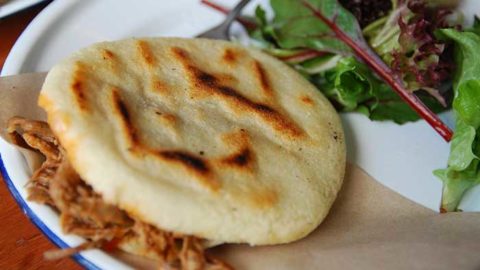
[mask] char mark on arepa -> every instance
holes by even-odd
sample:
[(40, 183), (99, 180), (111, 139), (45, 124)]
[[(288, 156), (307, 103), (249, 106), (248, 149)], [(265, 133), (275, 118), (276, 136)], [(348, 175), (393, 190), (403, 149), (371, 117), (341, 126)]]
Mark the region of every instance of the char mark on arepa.
[(73, 79), (71, 83), (70, 88), (74, 96), (76, 102), (80, 110), (84, 111), (88, 110), (88, 104), (87, 95), (85, 87), (86, 81), (86, 68), (83, 63), (77, 62), (75, 65), (74, 70)]
[(185, 152), (175, 151), (160, 151), (159, 150), (158, 155), (166, 159), (179, 162), (183, 164), (190, 169), (195, 171), (198, 173), (203, 174), (207, 174), (211, 171), (210, 170), (207, 164), (204, 160), (200, 158)]
[(308, 96), (302, 96), (301, 99), (301, 101), (305, 104), (310, 106), (314, 105), (314, 101)]
[(222, 162), (228, 165), (230, 165), (238, 167), (248, 167), (253, 160), (253, 154), (248, 147), (247, 147), (236, 153), (222, 160)]
[(219, 190), (221, 186), (221, 184), (214, 174), (209, 165), (208, 161), (188, 152), (176, 150), (163, 150), (147, 149), (144, 151), (160, 159), (174, 164), (183, 166), (189, 174), (196, 175), (195, 180), (203, 186), (211, 191), (215, 192)]
[[(193, 87), (194, 91), (199, 91), (223, 98), (232, 107), (258, 115), (276, 130), (282, 134), (291, 137), (299, 137), (303, 135), (303, 131), (292, 121), (266, 104), (259, 103), (251, 100), (241, 94), (235, 89), (223, 83), (220, 77), (205, 71), (194, 65), (193, 61), (189, 57), (188, 52), (181, 48), (173, 47), (171, 51), (173, 55), (183, 66)], [(263, 80), (267, 80), (264, 73)], [(259, 74), (259, 78), (261, 79), (263, 75)]]
[(112, 51), (111, 51), (107, 49), (103, 49), (102, 52), (102, 56), (104, 60), (112, 60), (116, 57), (115, 56)]
[(137, 49), (141, 59), (148, 67), (153, 67), (155, 64), (155, 57), (147, 41), (142, 40), (138, 40), (136, 43)]
[(222, 56), (223, 61), (224, 61), (228, 64), (234, 64), (237, 62), (238, 58), (238, 52), (235, 50), (228, 48), (226, 48)]
[(131, 149), (139, 148), (139, 138), (135, 127), (132, 121), (131, 115), (129, 110), (126, 104), (123, 100), (119, 93), (118, 89), (112, 89), (112, 101), (114, 109), (116, 113), (120, 118), (122, 123), (122, 127), (129, 141)]
[(263, 66), (257, 61), (255, 59), (253, 66), (254, 76), (256, 77), (260, 84), (261, 88), (263, 92), (267, 97), (271, 97), (273, 96), (273, 92), (267, 73)]

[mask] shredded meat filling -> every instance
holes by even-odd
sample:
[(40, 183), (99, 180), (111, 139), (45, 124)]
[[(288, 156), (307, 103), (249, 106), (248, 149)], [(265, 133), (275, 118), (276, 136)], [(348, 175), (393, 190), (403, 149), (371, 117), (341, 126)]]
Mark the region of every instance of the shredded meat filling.
[(75, 171), (70, 164), (61, 145), (50, 129), (47, 123), (16, 117), (11, 119), (8, 124), (8, 130), (10, 138), (15, 145), (42, 153), (45, 159), (41, 166), (34, 172), (27, 187), (30, 200), (54, 207), (60, 213), (61, 227), (67, 233), (73, 233), (86, 238), (88, 242), (77, 247), (65, 250), (49, 252), (45, 257), (53, 259), (69, 256), (86, 249), (99, 247), (107, 249), (128, 246), (135, 242), (138, 249), (147, 256), (158, 260), (160, 269), (203, 270), (224, 270), (232, 268), (226, 264), (207, 255), (204, 248), (204, 241), (196, 237), (164, 231), (128, 215), (125, 211), (103, 201), (101, 195), (95, 192)]
[(45, 160), (42, 164), (33, 174), (27, 187), (29, 196), (28, 199), (39, 203), (55, 206), (49, 194), (49, 184), (57, 169), (62, 159), (62, 155), (60, 152), (60, 147), (58, 141), (51, 131), (47, 123), (38, 121), (30, 121), (19, 117), (15, 117), (9, 120), (7, 130), (11, 141), (15, 144), (21, 147), (40, 152), (45, 158)]

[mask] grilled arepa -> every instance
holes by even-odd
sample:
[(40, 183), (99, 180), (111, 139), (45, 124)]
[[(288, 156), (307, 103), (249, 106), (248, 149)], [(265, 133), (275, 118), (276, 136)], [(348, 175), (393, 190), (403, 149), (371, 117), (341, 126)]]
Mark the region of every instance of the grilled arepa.
[(326, 216), (342, 184), (346, 159), (344, 137), (339, 117), (327, 99), (299, 74), (283, 63), (257, 50), (222, 41), (172, 38), (150, 38), (100, 43), (78, 51), (56, 66), (49, 72), (41, 91), (39, 105), (46, 110), (50, 127), (64, 149), (69, 162), (75, 171), (107, 203), (118, 207), (132, 218), (171, 232), (227, 243), (245, 243), (256, 245), (287, 243), (303, 237), (316, 228)]

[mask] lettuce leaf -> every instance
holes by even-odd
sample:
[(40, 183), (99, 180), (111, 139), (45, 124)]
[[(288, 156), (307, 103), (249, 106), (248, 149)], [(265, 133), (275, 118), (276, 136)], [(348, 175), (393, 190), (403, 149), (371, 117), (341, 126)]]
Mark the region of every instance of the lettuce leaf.
[[(357, 19), (336, 0), (271, 0), (270, 3), (275, 15), (272, 21), (268, 21), (263, 10), (257, 6), (256, 16), (259, 29), (250, 35), (259, 42), (264, 50), (290, 64), (315, 84), (337, 107), (341, 111), (351, 111), (362, 112), (374, 120), (392, 120), (398, 123), (419, 120), (418, 113), (430, 123), (441, 123), (435, 130), (443, 130), (442, 134), (452, 134), (436, 117), (431, 111), (436, 112), (447, 109), (441, 107), (439, 103), (432, 98), (425, 97), (429, 93), (418, 91), (414, 94), (404, 88), (403, 83), (397, 79), (393, 72), (368, 45), (358, 24)], [(319, 58), (308, 51), (324, 53)]]
[[(411, 121), (416, 121), (419, 117), (388, 85), (373, 75), (368, 66), (360, 62), (353, 57), (348, 57), (340, 60), (337, 64), (335, 68), (328, 71), (322, 76), (314, 77), (313, 82), (330, 100), (334, 102), (341, 111), (353, 111), (363, 113), (371, 119), (379, 121), (388, 120), (392, 120), (400, 124)], [(420, 99), (435, 112), (443, 111), (443, 107), (432, 97), (426, 94), (419, 94)]]
[(450, 1), (443, 1), (443, 3), (434, 3), (439, 1), (415, 0), (409, 0), (395, 3), (396, 8), (392, 11), (388, 17), (381, 18), (364, 29), (364, 34), (372, 47), (403, 81), (409, 91), (426, 90), (442, 104), (447, 107), (447, 101), (441, 88), (445, 83), (451, 80), (451, 75), (454, 68), (451, 45), (437, 38), (434, 33), (438, 29), (459, 27), (460, 22), (451, 19), (454, 12), (452, 8), (456, 4)]
[[(300, 0), (271, 0), (270, 4), (275, 13), (275, 16), (272, 23), (276, 30), (277, 43), (280, 47), (289, 49), (296, 48), (309, 48), (332, 53), (345, 54), (351, 54), (350, 48), (333, 34), (327, 25), (319, 21), (305, 5)], [(340, 27), (350, 35), (360, 39), (363, 39), (355, 17), (344, 9), (337, 1), (310, 0), (309, 3), (319, 8), (327, 14), (331, 14), (337, 16), (336, 21)]]
[(452, 29), (443, 29), (437, 32), (438, 36), (446, 40), (452, 40), (455, 44), (455, 60), (457, 67), (454, 82), (454, 95), (453, 108), (456, 119), (456, 128), (451, 145), (450, 154), (448, 165), (446, 169), (437, 170), (433, 173), (442, 180), (444, 184), (441, 209), (444, 211), (457, 211), (459, 203), (466, 191), (480, 183), (480, 101), (480, 34), (476, 31), (467, 30), (463, 32)]

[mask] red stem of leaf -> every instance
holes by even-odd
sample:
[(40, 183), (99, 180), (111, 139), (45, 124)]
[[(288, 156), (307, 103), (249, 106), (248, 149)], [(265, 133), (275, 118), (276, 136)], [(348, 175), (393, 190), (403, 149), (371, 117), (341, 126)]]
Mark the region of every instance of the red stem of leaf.
[[(218, 4), (208, 0), (201, 0), (201, 3), (218, 11), (225, 14), (228, 14), (230, 10)], [(248, 20), (240, 17), (238, 17), (237, 20), (239, 22), (245, 27), (250, 30), (252, 30), (256, 28), (258, 26), (253, 22)]]
[(329, 27), (336, 35), (338, 39), (342, 40), (346, 44), (354, 51), (356, 55), (360, 58), (376, 72), (378, 76), (382, 78), (386, 83), (390, 85), (395, 92), (415, 111), (438, 133), (444, 138), (447, 142), (451, 140), (453, 133), (438, 117), (438, 116), (429, 109), (417, 96), (405, 89), (402, 82), (394, 74), (391, 69), (386, 66), (383, 62), (369, 54), (369, 52), (363, 48), (353, 40), (336, 25), (334, 21), (330, 20), (308, 2), (303, 1), (304, 5), (313, 12), (313, 14)]

